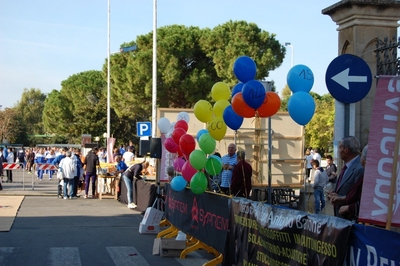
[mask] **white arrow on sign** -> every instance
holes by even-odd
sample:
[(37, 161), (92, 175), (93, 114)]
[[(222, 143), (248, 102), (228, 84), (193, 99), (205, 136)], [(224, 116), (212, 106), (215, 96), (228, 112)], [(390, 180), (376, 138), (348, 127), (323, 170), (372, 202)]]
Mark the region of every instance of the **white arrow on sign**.
[(349, 90), (349, 82), (367, 82), (367, 76), (349, 76), (349, 68), (348, 68), (344, 70), (331, 78), (333, 80), (343, 87)]

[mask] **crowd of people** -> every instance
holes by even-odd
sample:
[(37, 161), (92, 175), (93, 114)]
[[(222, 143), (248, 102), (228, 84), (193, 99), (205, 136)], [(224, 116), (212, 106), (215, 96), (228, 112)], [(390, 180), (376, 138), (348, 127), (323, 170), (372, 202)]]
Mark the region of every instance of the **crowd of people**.
[[(0, 174), (3, 179), (3, 171), (2, 164), (3, 162), (20, 164), (23, 169), (29, 173), (34, 174), (39, 182), (43, 180), (46, 174), (49, 181), (53, 180), (56, 173), (61, 189), (60, 194), (66, 199), (75, 199), (79, 197), (78, 188), (84, 189), (84, 198), (92, 197), (96, 197), (96, 183), (100, 162), (104, 163), (107, 162), (107, 151), (103, 148), (92, 148), (84, 157), (81, 153), (81, 148), (63, 148), (49, 147), (21, 148), (17, 150), (11, 147), (7, 148), (0, 147)], [(131, 140), (127, 146), (121, 145), (113, 150), (113, 159), (116, 163), (116, 170), (113, 174), (122, 176), (128, 189), (128, 193), (132, 193), (132, 177), (130, 173), (134, 173), (134, 178), (141, 178), (141, 174), (145, 172), (149, 166), (149, 162), (134, 164), (131, 163), (135, 160), (135, 147)], [(43, 170), (37, 165), (47, 164), (54, 165), (57, 170)], [(12, 170), (5, 170), (7, 177), (6, 182), (13, 182), (12, 177)], [(131, 201), (128, 207), (132, 208), (137, 206)], [(132, 195), (128, 195), (128, 198), (132, 199)], [(127, 164), (132, 166), (127, 168)], [(81, 187), (84, 183), (84, 188)]]
[[(339, 174), (337, 172), (337, 167), (334, 163), (331, 155), (326, 156), (326, 168), (321, 167), (321, 156), (318, 149), (307, 148), (305, 154), (305, 167), (306, 175), (310, 181), (313, 173), (313, 184), (315, 204), (315, 213), (320, 213), (326, 206), (325, 196), (333, 206), (335, 216), (353, 220), (357, 219), (360, 202), (363, 177), (367, 151), (367, 145), (360, 155), (360, 142), (354, 137), (347, 137), (340, 140), (338, 152), (341, 160), (345, 163)], [(44, 175), (48, 175), (48, 179), (52, 180), (55, 173), (62, 178), (64, 199), (73, 199), (79, 197), (78, 188), (83, 182), (85, 191), (84, 198), (88, 198), (90, 189), (92, 197), (96, 197), (96, 182), (99, 165), (107, 161), (107, 151), (103, 148), (95, 148), (88, 152), (86, 156), (82, 156), (80, 148), (49, 148), (41, 147), (15, 150), (13, 147), (0, 148), (0, 162), (19, 163), (29, 174), (34, 170), (38, 180), (42, 182)], [(238, 151), (235, 144), (231, 142), (228, 146), (227, 155), (221, 156), (217, 151), (214, 155), (220, 157), (222, 162), (222, 168), (221, 172), (209, 178), (209, 188), (215, 192), (242, 197), (249, 198), (252, 187), (252, 166), (246, 162), (245, 153), (242, 149)], [(133, 164), (129, 163), (129, 168), (127, 162), (135, 161), (135, 148), (131, 142), (127, 145), (114, 148), (112, 155), (116, 165), (115, 175), (119, 176), (124, 182), (127, 188), (128, 208), (137, 208), (133, 201), (132, 186), (134, 178), (141, 179), (149, 167), (149, 162), (144, 162)], [(45, 163), (57, 166), (58, 170), (49, 170), (35, 169), (35, 165)], [(6, 170), (7, 182), (13, 182), (12, 175), (12, 170)], [(168, 174), (171, 181), (176, 173), (171, 165)], [(3, 179), (3, 170), (0, 166), (1, 175)]]

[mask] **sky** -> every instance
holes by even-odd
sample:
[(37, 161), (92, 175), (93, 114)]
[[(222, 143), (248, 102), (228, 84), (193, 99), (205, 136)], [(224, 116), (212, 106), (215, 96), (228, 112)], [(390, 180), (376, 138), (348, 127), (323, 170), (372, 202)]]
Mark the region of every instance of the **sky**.
[[(53, 89), (60, 90), (62, 81), (75, 74), (90, 70), (101, 70), (107, 56), (108, 48), (108, 0), (59, 0), (55, 1), (41, 0), (24, 0), (12, 1), (0, 0), (0, 104), (3, 108), (14, 106), (20, 100), (23, 90), (32, 88), (39, 89), (44, 93), (50, 93)], [(259, 28), (275, 35), (276, 39), (283, 45), (289, 41), (292, 46), (287, 46), (286, 56), (280, 67), (270, 73), (266, 80), (274, 80), (278, 93), (285, 87), (287, 74), (291, 67), (292, 57), (294, 65), (301, 64), (308, 66), (314, 73), (314, 84), (311, 91), (322, 95), (328, 93), (325, 83), (325, 73), (329, 64), (338, 54), (338, 35), (336, 23), (328, 16), (321, 13), (322, 9), (335, 4), (337, 0), (278, 1), (264, 0), (190, 0), (157, 0), (157, 27), (176, 24), (204, 28), (213, 28), (229, 21), (242, 20), (257, 24)], [(110, 0), (110, 52), (117, 52), (121, 44), (135, 40), (137, 36), (153, 32), (153, 0)]]

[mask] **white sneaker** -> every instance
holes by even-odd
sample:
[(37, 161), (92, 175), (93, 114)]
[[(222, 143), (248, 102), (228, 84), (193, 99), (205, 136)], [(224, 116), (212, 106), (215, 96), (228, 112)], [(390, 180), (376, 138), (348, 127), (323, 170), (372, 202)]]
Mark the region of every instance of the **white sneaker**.
[(133, 209), (137, 207), (137, 205), (133, 203), (130, 203), (130, 205), (129, 203), (127, 207), (131, 209)]

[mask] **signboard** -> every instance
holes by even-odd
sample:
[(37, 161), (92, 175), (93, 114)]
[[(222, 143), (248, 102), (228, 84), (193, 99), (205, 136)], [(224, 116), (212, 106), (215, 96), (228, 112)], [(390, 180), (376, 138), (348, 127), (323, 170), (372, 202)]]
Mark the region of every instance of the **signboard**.
[(164, 185), (166, 190), (165, 207), (165, 218), (176, 227), (183, 232), (192, 236), (206, 244), (213, 247), (220, 253), (224, 253), (226, 237), (227, 237), (229, 224), (229, 198), (221, 196), (217, 194), (209, 193), (205, 193), (198, 195), (194, 194), (189, 188), (178, 192), (174, 191), (168, 183)]
[(360, 101), (367, 95), (370, 90), (372, 82), (372, 76), (371, 71), (367, 63), (359, 57), (349, 54), (345, 54), (337, 57), (330, 63), (326, 72), (325, 81), (328, 90), (335, 99), (343, 103), (354, 103)]
[[(400, 226), (400, 174), (399, 167), (397, 168), (395, 190), (392, 196), (390, 192), (394, 163), (394, 153), (396, 144), (400, 140), (396, 140), (396, 135), (399, 121), (398, 116), (400, 105), (400, 76), (380, 76), (377, 87), (371, 116), (370, 129), (368, 144), (368, 152), (363, 184), (360, 209), (359, 221), (368, 222), (368, 223), (385, 225), (387, 220), (389, 201), (389, 197), (394, 197), (392, 224), (394, 226)], [(397, 166), (400, 162), (399, 157), (397, 157)]]
[(151, 126), (151, 122), (137, 122), (137, 134), (140, 138), (141, 137), (151, 136), (152, 129)]
[(354, 224), (352, 227), (347, 254), (343, 265), (400, 265), (400, 233), (372, 226), (367, 226), (360, 224)]
[(241, 198), (232, 198), (231, 203), (231, 215), (227, 247), (223, 265), (338, 265), (342, 266), (347, 248), (346, 244), (350, 235), (352, 222), (332, 216), (312, 214), (291, 209), (277, 207), (260, 202), (256, 202)]

